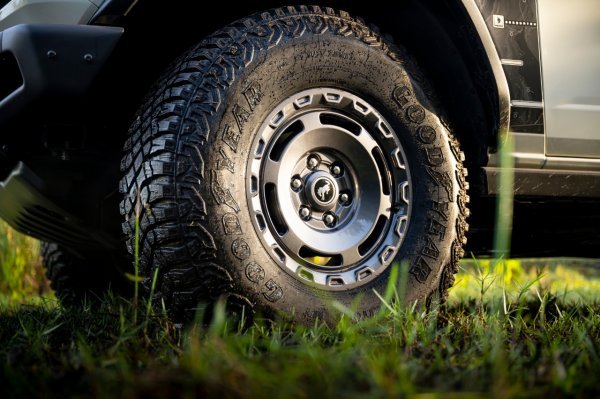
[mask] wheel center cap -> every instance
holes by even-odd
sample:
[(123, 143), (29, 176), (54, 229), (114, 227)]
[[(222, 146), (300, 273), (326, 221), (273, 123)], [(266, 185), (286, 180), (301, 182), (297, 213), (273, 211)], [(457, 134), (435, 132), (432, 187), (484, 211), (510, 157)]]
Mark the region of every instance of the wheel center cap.
[(326, 172), (315, 172), (308, 180), (307, 189), (305, 193), (309, 202), (314, 206), (321, 209), (326, 209), (331, 207), (332, 203), (334, 203), (337, 197), (337, 185), (333, 178), (331, 178)]
[(334, 194), (334, 189), (333, 184), (331, 180), (323, 177), (318, 179), (315, 183), (313, 187), (313, 195), (320, 201), (324, 203), (329, 203), (333, 200)]

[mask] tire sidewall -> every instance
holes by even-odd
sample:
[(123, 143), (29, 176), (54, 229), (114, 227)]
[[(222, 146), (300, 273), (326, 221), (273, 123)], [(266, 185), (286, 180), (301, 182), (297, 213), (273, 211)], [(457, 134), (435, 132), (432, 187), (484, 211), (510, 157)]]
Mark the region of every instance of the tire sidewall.
[[(396, 259), (401, 270), (404, 298), (407, 302), (422, 300), (437, 288), (442, 269), (449, 261), (458, 212), (457, 198), (456, 155), (452, 151), (447, 130), (440, 121), (423, 88), (394, 56), (352, 37), (345, 37), (326, 32), (320, 35), (306, 34), (300, 38), (284, 35), (275, 47), (257, 51), (253, 61), (243, 69), (227, 92), (221, 116), (211, 129), (213, 133), (208, 139), (206, 169), (208, 185), (198, 188), (205, 193), (208, 221), (218, 245), (217, 259), (232, 274), (236, 290), (264, 309), (290, 314), (305, 322), (321, 319), (331, 319), (328, 304), (333, 300), (354, 308), (358, 317), (370, 317), (382, 304), (373, 291), (384, 293), (388, 282), (390, 268), (371, 282), (347, 291), (329, 291), (309, 286), (280, 267), (264, 247), (252, 220), (247, 199), (247, 163), (259, 127), (270, 112), (287, 97), (304, 90), (319, 87), (333, 87), (352, 92), (366, 101), (383, 115), (397, 134), (406, 155), (411, 178), (412, 208), (407, 232)], [(216, 78), (227, 71), (216, 71)], [(357, 294), (361, 302), (356, 303)]]

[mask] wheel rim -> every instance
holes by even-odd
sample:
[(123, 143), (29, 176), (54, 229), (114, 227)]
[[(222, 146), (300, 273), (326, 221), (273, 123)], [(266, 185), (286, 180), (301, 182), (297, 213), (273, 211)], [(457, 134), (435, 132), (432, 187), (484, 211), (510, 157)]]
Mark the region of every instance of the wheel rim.
[(303, 91), (284, 100), (272, 111), (261, 126), (253, 145), (248, 167), (248, 201), (254, 225), (270, 255), (283, 269), (302, 280), (331, 290), (346, 289), (367, 283), (383, 272), (396, 256), (407, 230), (411, 206), (411, 183), (405, 155), (397, 136), (381, 114), (365, 101), (350, 93), (338, 89), (319, 88)]

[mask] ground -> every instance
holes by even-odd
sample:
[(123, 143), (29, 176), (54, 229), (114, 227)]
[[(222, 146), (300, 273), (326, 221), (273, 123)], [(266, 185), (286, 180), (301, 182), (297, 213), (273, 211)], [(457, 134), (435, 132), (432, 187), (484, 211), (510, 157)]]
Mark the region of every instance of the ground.
[[(174, 397), (351, 397), (417, 397), (421, 398), (522, 397), (599, 397), (600, 391), (600, 272), (598, 262), (567, 259), (489, 261), (475, 258), (464, 261), (447, 304), (427, 312), (420, 308), (394, 306), (395, 285), (380, 295), (386, 306), (376, 318), (366, 321), (353, 321), (354, 313), (338, 304), (328, 304), (341, 321), (335, 326), (294, 326), (280, 321), (269, 325), (259, 320), (243, 329), (217, 309), (210, 325), (177, 326), (141, 299), (130, 301), (108, 295), (99, 305), (66, 310), (57, 303), (44, 278), (37, 252), (39, 243), (21, 236), (2, 224), (0, 240), (0, 397)], [(402, 276), (402, 265), (396, 266)]]

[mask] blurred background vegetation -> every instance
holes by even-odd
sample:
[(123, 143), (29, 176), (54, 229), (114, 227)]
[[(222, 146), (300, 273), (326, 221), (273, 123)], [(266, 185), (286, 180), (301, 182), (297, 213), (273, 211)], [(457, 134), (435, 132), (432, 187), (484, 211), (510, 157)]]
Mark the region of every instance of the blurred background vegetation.
[(15, 231), (4, 222), (0, 220), (0, 305), (7, 304), (18, 304), (44, 297), (53, 297), (39, 255), (39, 242)]
[[(522, 287), (528, 287), (525, 294), (528, 299), (535, 299), (539, 292), (552, 293), (565, 304), (581, 301), (590, 303), (600, 301), (600, 260), (568, 258), (514, 259), (496, 261), (489, 259), (467, 258), (463, 260), (454, 287), (451, 291), (449, 302), (453, 304), (487, 296), (500, 298), (507, 292), (519, 291)], [(39, 242), (15, 231), (4, 222), (0, 222), (0, 305), (16, 305), (54, 298), (39, 255)]]

